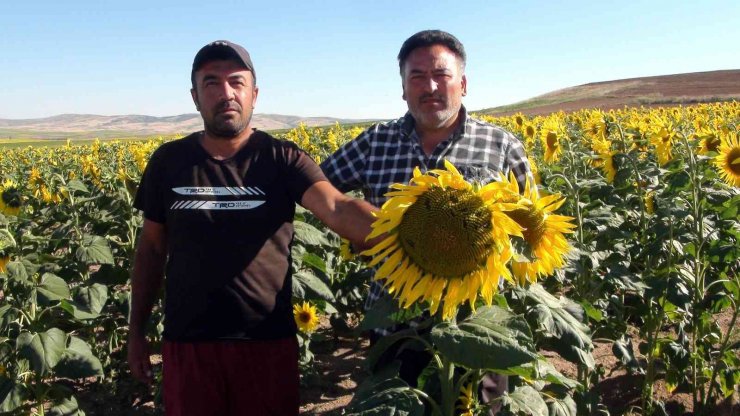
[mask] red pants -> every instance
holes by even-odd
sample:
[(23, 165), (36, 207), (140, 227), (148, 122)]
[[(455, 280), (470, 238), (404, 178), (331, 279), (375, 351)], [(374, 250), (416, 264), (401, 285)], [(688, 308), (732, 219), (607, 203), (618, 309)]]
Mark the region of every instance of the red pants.
[(163, 346), (163, 390), (165, 411), (168, 416), (235, 415), (265, 416), (270, 415), (299, 415), (299, 380), (297, 339), (292, 337), (277, 340), (218, 341), (208, 342), (165, 342)]

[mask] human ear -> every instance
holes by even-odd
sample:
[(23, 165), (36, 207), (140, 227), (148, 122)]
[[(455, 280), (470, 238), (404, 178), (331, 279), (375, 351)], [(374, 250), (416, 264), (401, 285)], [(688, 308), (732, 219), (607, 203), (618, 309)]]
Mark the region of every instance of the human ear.
[(192, 98), (195, 105), (196, 110), (199, 111), (200, 111), (200, 107), (198, 101), (197, 90), (196, 92), (195, 88), (191, 88), (190, 93), (191, 91), (191, 98)]

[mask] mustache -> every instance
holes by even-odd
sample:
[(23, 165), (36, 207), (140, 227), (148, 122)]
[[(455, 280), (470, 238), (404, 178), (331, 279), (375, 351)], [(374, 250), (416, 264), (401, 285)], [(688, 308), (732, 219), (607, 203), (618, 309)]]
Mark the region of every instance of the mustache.
[(232, 110), (241, 112), (242, 108), (239, 104), (233, 101), (229, 101), (225, 100), (216, 105), (214, 108), (215, 112), (223, 112)]
[(440, 101), (444, 103), (446, 103), (446, 99), (442, 96), (436, 94), (426, 93), (421, 96), (418, 98), (419, 103), (423, 103), (427, 101)]

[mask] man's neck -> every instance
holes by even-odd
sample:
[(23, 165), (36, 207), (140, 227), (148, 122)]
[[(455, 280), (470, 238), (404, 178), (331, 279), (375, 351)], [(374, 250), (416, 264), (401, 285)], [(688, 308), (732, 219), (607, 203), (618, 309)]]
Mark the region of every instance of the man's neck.
[(417, 125), (415, 129), (418, 136), (424, 152), (427, 156), (431, 155), (436, 147), (443, 141), (449, 138), (457, 128), (459, 123), (461, 122), (461, 118), (458, 116), (450, 125), (437, 128), (424, 129)]
[(253, 132), (251, 125), (237, 136), (232, 138), (217, 137), (210, 134), (206, 130), (200, 138), (200, 143), (209, 155), (215, 159), (220, 160), (228, 159), (234, 156), (240, 149), (246, 145)]

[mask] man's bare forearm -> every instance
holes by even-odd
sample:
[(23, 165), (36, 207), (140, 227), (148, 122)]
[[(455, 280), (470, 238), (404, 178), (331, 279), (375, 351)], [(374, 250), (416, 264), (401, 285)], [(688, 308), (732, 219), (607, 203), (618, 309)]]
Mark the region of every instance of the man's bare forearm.
[(371, 231), (371, 226), (375, 219), (372, 213), (378, 209), (366, 201), (348, 197), (345, 199), (337, 202), (335, 216), (330, 227), (341, 236), (348, 239), (356, 249), (364, 250), (373, 246), (373, 242), (368, 242), (365, 240), (367, 236)]
[(151, 315), (152, 309), (156, 301), (160, 291), (164, 277), (164, 271), (166, 259), (166, 253), (161, 249), (147, 243), (141, 242), (136, 252), (132, 280), (131, 307), (129, 323), (129, 330), (134, 335), (144, 335), (146, 324)]
[(327, 181), (318, 181), (303, 194), (301, 204), (308, 209), (333, 231), (350, 241), (355, 247), (362, 249), (372, 247), (372, 244), (365, 241), (366, 236), (370, 233), (372, 224), (375, 220), (373, 212), (378, 211), (376, 207), (366, 201), (350, 197), (341, 193)]

